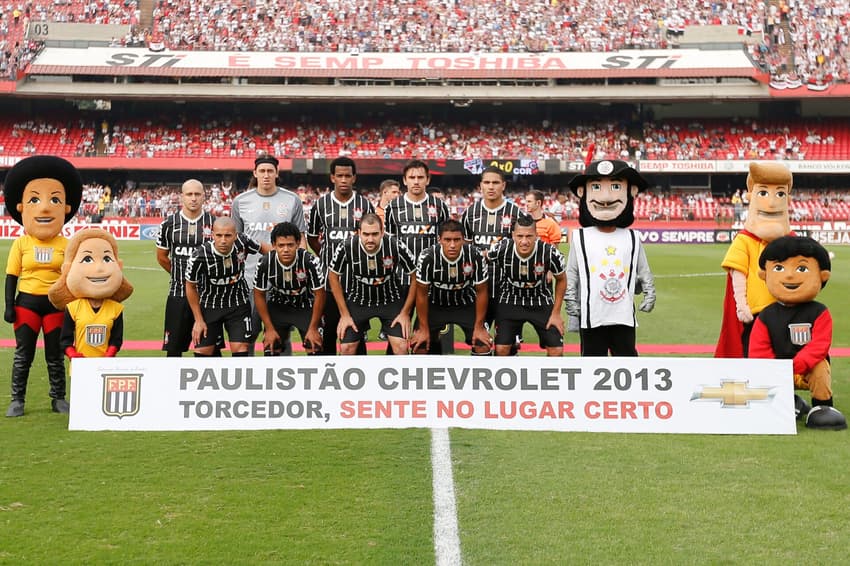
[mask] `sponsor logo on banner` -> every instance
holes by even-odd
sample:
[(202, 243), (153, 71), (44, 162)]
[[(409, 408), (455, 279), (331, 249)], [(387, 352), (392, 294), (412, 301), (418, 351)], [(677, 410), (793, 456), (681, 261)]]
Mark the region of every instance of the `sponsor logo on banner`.
[(768, 387), (750, 387), (747, 381), (724, 380), (719, 386), (702, 386), (692, 395), (692, 401), (715, 401), (720, 402), (722, 408), (749, 408), (751, 402), (761, 402), (772, 401), (776, 393), (774, 388)]
[(140, 240), (157, 240), (159, 236), (160, 229), (160, 225), (143, 225), (141, 228)]
[(134, 416), (139, 412), (140, 404), (140, 383), (142, 374), (103, 374), (103, 388), (102, 409), (104, 414), (110, 417), (116, 417), (120, 419), (127, 416)]
[(85, 331), (85, 340), (88, 345), (95, 347), (102, 346), (106, 340), (107, 330), (106, 325), (99, 324), (101, 325), (87, 325)]

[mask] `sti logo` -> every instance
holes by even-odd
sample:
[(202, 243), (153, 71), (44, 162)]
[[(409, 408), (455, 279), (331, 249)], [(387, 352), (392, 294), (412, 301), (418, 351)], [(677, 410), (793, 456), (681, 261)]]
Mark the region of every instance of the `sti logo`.
[(121, 418), (135, 415), (139, 412), (140, 404), (140, 386), (141, 374), (102, 374), (104, 381), (102, 410), (105, 415)]
[(703, 401), (720, 402), (721, 408), (749, 408), (750, 402), (761, 402), (772, 401), (775, 396), (774, 387), (749, 387), (748, 382), (744, 381), (722, 380), (720, 386), (702, 386), (693, 393), (690, 401)]

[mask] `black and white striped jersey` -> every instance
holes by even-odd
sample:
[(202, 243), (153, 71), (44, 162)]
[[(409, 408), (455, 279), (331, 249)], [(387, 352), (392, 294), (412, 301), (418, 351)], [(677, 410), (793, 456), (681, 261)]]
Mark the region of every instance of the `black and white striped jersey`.
[(399, 238), (417, 258), (424, 250), (437, 243), (437, 229), (440, 224), (449, 218), (449, 209), (443, 200), (433, 195), (428, 194), (422, 201), (416, 202), (410, 200), (406, 194), (391, 201), (386, 209), (385, 218), (385, 226), (386, 232)]
[(197, 285), (201, 306), (209, 308), (227, 308), (239, 306), (249, 302), (248, 287), (243, 277), (246, 259), (249, 254), (260, 253), (260, 244), (246, 235), (239, 233), (229, 254), (223, 255), (216, 251), (212, 242), (204, 243), (188, 261), (186, 280)]
[(158, 248), (168, 250), (171, 263), (171, 278), (169, 286), (169, 295), (180, 297), (185, 296), (185, 282), (186, 268), (189, 260), (198, 247), (205, 242), (212, 240), (212, 228), (215, 218), (209, 212), (203, 212), (198, 218), (190, 220), (184, 216), (182, 211), (168, 216), (161, 224), (156, 244)]
[(310, 308), (313, 304), (313, 291), (325, 288), (325, 277), (318, 258), (313, 254), (302, 249), (298, 249), (294, 260), (289, 266), (284, 266), (279, 260), (275, 251), (271, 251), (264, 255), (259, 262), (253, 288), (267, 292), (266, 299), (270, 305), (288, 306), (294, 308)]
[(319, 257), (326, 275), (337, 246), (357, 231), (362, 216), (367, 213), (374, 212), (374, 208), (370, 201), (364, 196), (355, 192), (348, 201), (343, 203), (336, 199), (333, 192), (329, 192), (315, 201), (311, 209), (308, 236), (320, 238), (321, 244)]
[(461, 249), (460, 255), (453, 261), (448, 260), (443, 253), (441, 246), (437, 244), (427, 249), (420, 255), (417, 266), (416, 277), (419, 282), (428, 286), (429, 300), (430, 304), (441, 307), (464, 306), (474, 304), (476, 297), (475, 286), (487, 281), (488, 277), (486, 265), (481, 253), (472, 244), (465, 244)]
[(502, 304), (530, 307), (549, 305), (554, 304), (552, 289), (546, 282), (548, 272), (558, 275), (565, 271), (566, 263), (563, 254), (552, 245), (538, 240), (532, 253), (526, 258), (519, 257), (513, 240), (506, 240), (489, 256), (490, 262), (495, 268), (498, 292), (495, 299)]
[(415, 259), (409, 249), (396, 237), (384, 233), (380, 246), (374, 254), (370, 255), (362, 247), (360, 237), (356, 235), (350, 238), (338, 247), (331, 263), (330, 270), (340, 275), (340, 279), (347, 300), (361, 306), (379, 306), (389, 304), (406, 297), (401, 297), (399, 277), (393, 275), (397, 268), (401, 273), (410, 274), (415, 271)]
[(498, 207), (492, 210), (486, 207), (483, 200), (479, 200), (464, 210), (461, 219), (465, 239), (473, 243), (479, 250), (490, 251), (495, 250), (499, 242), (506, 238), (510, 239), (513, 225), (520, 216), (527, 216), (515, 203), (506, 200)]

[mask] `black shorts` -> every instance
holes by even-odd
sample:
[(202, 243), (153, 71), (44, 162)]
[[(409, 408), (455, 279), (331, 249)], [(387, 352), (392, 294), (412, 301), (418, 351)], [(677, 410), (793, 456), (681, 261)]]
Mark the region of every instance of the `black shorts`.
[(400, 300), (395, 302), (379, 306), (365, 306), (349, 303), (347, 305), (351, 316), (359, 330), (358, 333), (348, 327), (340, 343), (347, 343), (358, 342), (364, 338), (366, 333), (370, 327), (370, 319), (378, 317), (381, 322), (381, 329), (386, 335), (401, 338), (403, 337), (402, 328), (398, 323), (390, 328), (390, 323), (396, 318), (404, 305), (404, 301)]
[(282, 339), (286, 339), (293, 328), (297, 328), (303, 342), (312, 317), (313, 310), (312, 306), (305, 308), (296, 308), (285, 305), (279, 305), (272, 303), (268, 303), (268, 311), (275, 329)]
[(250, 343), (253, 334), (251, 310), (250, 305), (248, 303), (236, 307), (216, 308), (202, 308), (202, 312), (207, 328), (207, 336), (197, 343), (197, 347), (214, 346), (217, 342), (219, 337), (226, 331), (228, 341), (232, 343)]
[(563, 346), (563, 336), (554, 326), (546, 329), (547, 324), (552, 312), (552, 305), (547, 305), (536, 307), (528, 307), (502, 304), (498, 303), (495, 308), (495, 320), (496, 332), (494, 341), (496, 345), (514, 345), (517, 336), (522, 336), (522, 325), (527, 322), (531, 324), (538, 334), (540, 346), (544, 348)]
[(166, 301), (162, 351), (180, 353), (188, 351), (191, 341), (194, 319), (186, 297), (180, 297), (169, 295)]
[(439, 335), (449, 324), (455, 324), (463, 330), (466, 344), (472, 345), (472, 341), (475, 318), (475, 304), (452, 307), (443, 307), (430, 304), (428, 314), (428, 320), (431, 342), (439, 341)]

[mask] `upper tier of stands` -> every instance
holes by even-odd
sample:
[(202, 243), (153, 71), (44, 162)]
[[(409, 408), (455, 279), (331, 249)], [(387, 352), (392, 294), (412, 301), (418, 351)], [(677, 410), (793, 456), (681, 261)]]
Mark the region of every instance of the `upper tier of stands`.
[(591, 143), (595, 146), (594, 157), (660, 160), (740, 160), (765, 159), (850, 160), (850, 119), (819, 121), (794, 119), (769, 121), (741, 120), (695, 120), (673, 119), (645, 123), (635, 131), (611, 122), (584, 123), (540, 122), (449, 123), (439, 122), (420, 124), (390, 119), (365, 119), (361, 122), (336, 122), (329, 120), (266, 116), (261, 120), (206, 119), (196, 115), (178, 117), (144, 118), (114, 122), (97, 122), (70, 114), (53, 116), (39, 121), (18, 119), (8, 115), (0, 117), (0, 155), (52, 154), (62, 156), (104, 156), (147, 158), (195, 158), (254, 157), (260, 151), (291, 158), (331, 158), (346, 154), (356, 158), (514, 158), (583, 160)]
[(30, 61), (39, 46), (24, 43), (23, 34), (27, 21), (65, 21), (132, 24), (136, 29), (116, 43), (157, 45), (164, 48), (186, 50), (380, 52), (479, 52), (607, 51), (631, 48), (665, 48), (675, 45), (687, 26), (733, 25), (757, 40), (751, 53), (775, 75), (805, 82), (847, 82), (850, 32), (850, 0), (622, 0), (608, 5), (586, 0), (355, 0), (301, 0), (297, 2), (206, 0), (158, 0), (143, 12), (135, 0), (118, 1), (28, 0), (25, 4), (6, 1), (0, 16), (0, 76), (12, 77)]

